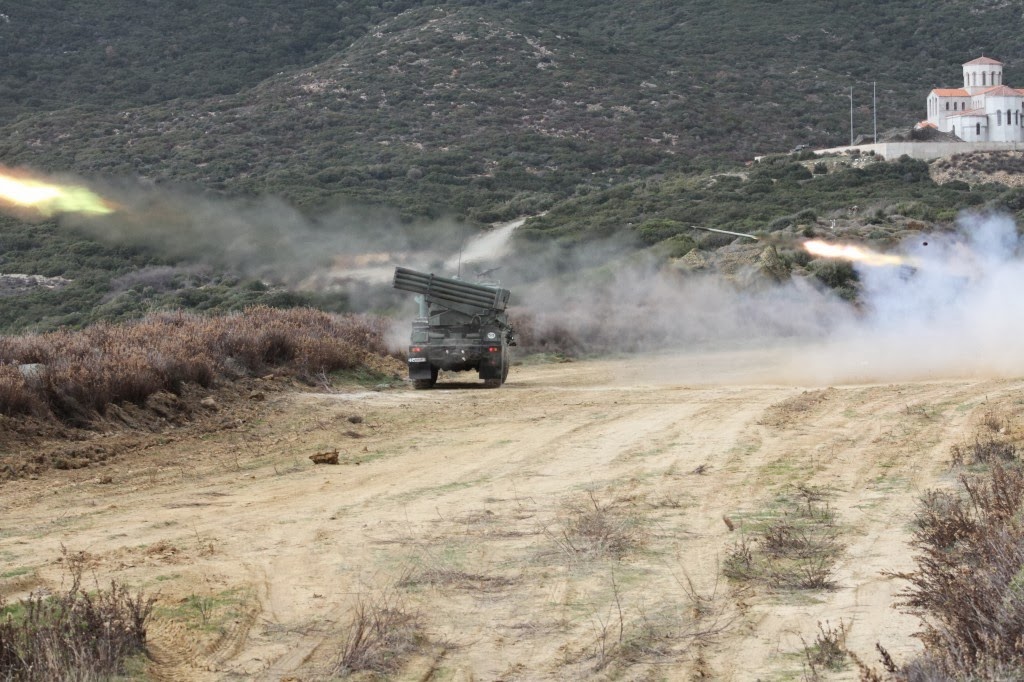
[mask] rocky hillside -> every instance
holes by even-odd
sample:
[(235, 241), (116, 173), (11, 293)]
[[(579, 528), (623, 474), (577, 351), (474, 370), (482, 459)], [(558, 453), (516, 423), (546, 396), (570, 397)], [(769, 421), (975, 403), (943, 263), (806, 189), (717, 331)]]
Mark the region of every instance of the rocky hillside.
[[(857, 132), (870, 131), (870, 86), (878, 81), (880, 126), (908, 125), (920, 117), (925, 93), (934, 85), (956, 84), (959, 63), (985, 51), (1007, 61), (1007, 80), (1014, 83), (1023, 51), (1009, 27), (1019, 18), (1008, 4), (972, 4), (971, 22), (963, 23), (963, 3), (901, 1), (877, 7), (845, 2), (816, 3), (788, 0), (757, 4), (701, 1), (681, 5), (652, 0), (625, 5), (598, 0), (580, 3), (436, 2), (341, 3), (328, 10), (311, 2), (296, 2), (287, 13), (271, 3), (223, 3), (214, 8), (184, 0), (143, 5), (109, 1), (61, 14), (52, 0), (27, 9), (8, 7), (0, 31), (17, 38), (9, 48), (15, 67), (2, 78), (9, 94), (0, 160), (38, 168), (182, 181), (236, 194), (280, 194), (310, 208), (346, 198), (401, 207), (408, 216), (452, 214), (482, 221), (543, 209), (581, 188), (750, 158), (757, 153), (788, 150), (796, 144), (839, 144), (848, 138), (848, 88), (855, 87)], [(57, 39), (40, 32), (47, 22), (64, 27)]]
[[(1020, 204), (1002, 184), (985, 181), (942, 186), (944, 176), (914, 164), (875, 169), (789, 160), (758, 167), (746, 166), (756, 154), (788, 151), (798, 144), (837, 145), (849, 139), (849, 87), (855, 87), (855, 132), (869, 131), (871, 83), (877, 81), (879, 129), (904, 128), (921, 117), (928, 88), (957, 83), (960, 63), (984, 52), (1006, 61), (1007, 82), (1024, 84), (1024, 49), (1016, 38), (1019, 10), (1006, 3), (904, 0), (873, 6), (839, 0), (823, 3), (789, 0), (760, 3), (585, 0), (581, 2), (345, 0), (327, 7), (312, 0), (200, 3), (190, 0), (133, 3), (117, 0), (72, 5), (46, 0), (27, 5), (0, 0), (0, 32), (9, 66), (0, 77), (0, 163), (115, 185), (185, 186), (185, 193), (232, 198), (279, 197), (312, 218), (355, 204), (382, 207), (394, 214), (387, 225), (443, 220), (473, 226), (538, 214), (518, 234), (538, 252), (614, 237), (625, 251), (657, 245), (673, 257), (696, 245), (712, 250), (720, 239), (693, 239), (692, 223), (743, 231), (772, 230), (808, 210), (824, 220), (852, 203), (872, 206), (870, 220), (885, 222), (891, 216), (946, 223), (964, 206)], [(169, 306), (221, 310), (256, 304), (322, 303), (238, 274), (180, 268), (180, 256), (136, 239), (104, 244), (52, 222), (30, 223), (3, 217), (0, 226), (3, 275), (63, 277), (71, 283), (0, 296), (0, 317), (7, 329), (46, 328), (137, 316), (144, 310)], [(348, 298), (333, 295), (326, 304), (345, 310)], [(320, 232), (340, 229), (326, 220)]]

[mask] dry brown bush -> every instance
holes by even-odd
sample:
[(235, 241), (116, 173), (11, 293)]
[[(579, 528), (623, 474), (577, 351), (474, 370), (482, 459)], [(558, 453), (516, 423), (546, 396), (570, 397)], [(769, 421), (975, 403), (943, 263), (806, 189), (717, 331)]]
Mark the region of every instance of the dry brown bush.
[(125, 673), (124, 664), (130, 657), (146, 652), (146, 627), (155, 599), (131, 593), (122, 585), (112, 582), (109, 589), (84, 590), (81, 585), (82, 567), (71, 562), (71, 584), (68, 589), (52, 596), (33, 595), (10, 608), (0, 598), (0, 679), (19, 682), (108, 679)]
[(22, 373), (17, 366), (7, 365), (0, 365), (0, 413), (11, 416), (37, 414), (43, 411), (43, 406), (36, 392), (32, 390)]
[(1017, 449), (1014, 443), (992, 437), (982, 438), (978, 436), (973, 443), (954, 445), (951, 449), (951, 461), (954, 466), (981, 464), (989, 464), (997, 461), (1008, 462), (1017, 459)]
[(627, 507), (615, 502), (602, 502), (591, 490), (587, 495), (571, 499), (565, 505), (558, 529), (544, 529), (545, 535), (550, 539), (560, 555), (575, 563), (586, 559), (607, 558), (618, 560), (643, 547), (647, 539), (647, 533), (640, 515)]
[[(254, 375), (272, 371), (291, 375), (312, 382), (318, 376), (342, 369), (352, 369), (389, 353), (384, 340), (388, 324), (384, 320), (368, 316), (338, 316), (307, 308), (284, 310), (259, 305), (236, 314), (211, 317), (182, 312), (157, 313), (137, 322), (121, 324), (98, 324), (81, 331), (0, 338), (0, 415), (47, 414), (67, 423), (84, 426), (103, 414), (108, 404), (126, 402), (144, 405), (147, 398), (160, 390), (178, 394), (186, 383), (209, 387), (221, 376), (237, 375), (239, 369)], [(40, 364), (39, 381), (27, 381), (17, 365)]]
[(795, 498), (788, 501), (782, 515), (772, 519), (749, 535), (743, 533), (726, 555), (723, 565), (723, 574), (737, 583), (761, 584), (773, 589), (786, 590), (822, 590), (836, 588), (833, 576), (834, 566), (844, 549), (839, 539), (839, 529), (836, 525), (835, 513), (824, 499), (824, 493), (816, 489), (801, 486), (797, 488)]
[(1024, 468), (1017, 464), (1005, 465), (997, 461), (986, 473), (960, 475), (960, 491), (931, 491), (923, 498), (912, 545), (917, 550), (915, 571), (899, 575), (910, 583), (904, 592), (902, 605), (926, 623), (920, 637), (925, 646), (925, 655), (904, 669), (904, 678), (911, 679), (927, 670), (937, 672), (942, 679), (1011, 679), (1024, 671), (1024, 573)]
[(349, 621), (342, 648), (335, 666), (335, 673), (344, 676), (359, 672), (366, 671), (383, 675), (394, 672), (413, 654), (425, 645), (426, 639), (422, 615), (415, 607), (411, 607), (393, 587), (388, 587), (376, 593), (359, 595), (349, 615)]

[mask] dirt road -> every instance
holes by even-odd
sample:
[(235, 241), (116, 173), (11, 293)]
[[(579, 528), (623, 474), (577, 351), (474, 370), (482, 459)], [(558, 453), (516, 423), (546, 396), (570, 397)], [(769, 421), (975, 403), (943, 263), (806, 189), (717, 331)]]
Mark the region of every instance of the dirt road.
[[(950, 484), (949, 447), (969, 439), (988, 414), (1017, 415), (1021, 380), (951, 380), (879, 385), (789, 386), (774, 371), (781, 359), (769, 352), (720, 352), (518, 367), (501, 390), (469, 388), (270, 394), (255, 417), (234, 429), (186, 437), (174, 436), (96, 467), (48, 474), (0, 486), (0, 594), (15, 598), (39, 587), (58, 588), (64, 575), (62, 549), (82, 556), (100, 585), (112, 579), (161, 595), (149, 635), (154, 657), (148, 672), (154, 679), (326, 679), (337, 670), (354, 613), (391, 614), (392, 650), (411, 650), (389, 673), (397, 679), (443, 680), (686, 679), (799, 679), (819, 621), (845, 624), (849, 646), (866, 661), (876, 662), (875, 641), (903, 660), (914, 652), (916, 621), (891, 607), (900, 584), (882, 573), (911, 567), (906, 542), (917, 497), (925, 488)], [(797, 593), (737, 588), (721, 578), (721, 562), (755, 520), (778, 509), (780, 498), (801, 484), (826, 490), (845, 549), (834, 570), (836, 589)], [(338, 449), (340, 465), (313, 465), (308, 455)], [(849, 666), (829, 679), (857, 679)]]

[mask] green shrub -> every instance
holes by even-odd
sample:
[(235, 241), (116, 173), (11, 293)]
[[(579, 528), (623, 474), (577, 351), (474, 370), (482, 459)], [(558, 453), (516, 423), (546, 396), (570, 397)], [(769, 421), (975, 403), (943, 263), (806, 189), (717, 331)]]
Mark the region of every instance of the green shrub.
[(844, 261), (817, 259), (811, 261), (808, 267), (817, 278), (830, 288), (839, 289), (855, 284), (859, 279), (856, 271), (851, 263)]
[(649, 220), (642, 223), (637, 227), (637, 232), (640, 239), (645, 244), (652, 245), (674, 236), (687, 228), (677, 221), (666, 219), (659, 219), (655, 220)]

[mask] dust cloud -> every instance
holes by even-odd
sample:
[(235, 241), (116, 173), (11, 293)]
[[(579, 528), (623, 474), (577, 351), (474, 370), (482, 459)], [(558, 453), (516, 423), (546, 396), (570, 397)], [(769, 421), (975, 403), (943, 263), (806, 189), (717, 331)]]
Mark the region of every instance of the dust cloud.
[(661, 351), (770, 351), (771, 363), (748, 373), (752, 379), (782, 383), (821, 384), (952, 378), (1021, 376), (1024, 372), (1024, 353), (1018, 341), (1024, 337), (1024, 245), (1010, 216), (965, 213), (951, 232), (915, 236), (896, 249), (912, 266), (856, 266), (862, 288), (857, 305), (842, 300), (811, 276), (794, 276), (781, 284), (762, 274), (754, 263), (728, 277), (682, 272), (615, 242), (567, 247), (538, 247), (517, 254), (514, 231), (523, 221), (510, 222), (470, 240), (470, 228), (452, 221), (410, 223), (391, 210), (349, 206), (312, 218), (275, 198), (227, 199), (137, 183), (94, 187), (119, 207), (114, 214), (95, 217), (67, 214), (60, 222), (107, 242), (148, 247), (169, 258), (201, 263), (303, 290), (359, 292), (365, 310), (382, 301), (391, 310), (405, 300), (397, 317), (408, 319), (412, 304), (389, 290), (392, 271), (397, 264), (451, 276), (465, 263), (470, 268), (467, 280), (479, 275), (513, 290), (514, 313), (529, 349), (572, 354)]
[[(1007, 216), (964, 214), (953, 232), (920, 235), (905, 242), (897, 250), (913, 266), (855, 266), (863, 288), (857, 305), (842, 300), (811, 277), (794, 277), (781, 284), (759, 275), (753, 265), (737, 277), (683, 274), (652, 262), (590, 268), (586, 285), (556, 278), (553, 285), (526, 288), (520, 303), (534, 314), (532, 335), (549, 341), (550, 349), (599, 352), (671, 350), (734, 353), (735, 367), (723, 360), (727, 381), (811, 385), (938, 379), (1010, 377), (1024, 375), (1024, 299), (1017, 293), (1024, 290), (1024, 246), (1012, 219)], [(672, 374), (670, 361), (660, 371), (662, 381), (686, 380)]]
[(836, 326), (823, 349), (804, 358), (802, 369), (821, 380), (832, 382), (1012, 377), (1024, 375), (1024, 299), (1018, 293), (1024, 289), (1024, 261), (1021, 257), (1023, 244), (1012, 218), (1004, 215), (963, 214), (953, 233), (924, 235), (904, 242), (901, 249), (915, 267), (859, 268), (864, 311), (856, 320)]
[(104, 186), (90, 183), (118, 207), (113, 214), (93, 217), (75, 214), (61, 215), (61, 225), (74, 228), (104, 242), (148, 248), (166, 257), (209, 266), (303, 290), (337, 289), (349, 280), (389, 282), (394, 261), (426, 267), (440, 264), (447, 255), (458, 250), (459, 239), (465, 228), (449, 220), (411, 222), (403, 219), (396, 210), (348, 204), (311, 218), (282, 200), (273, 198), (231, 199), (165, 187), (126, 182)]

